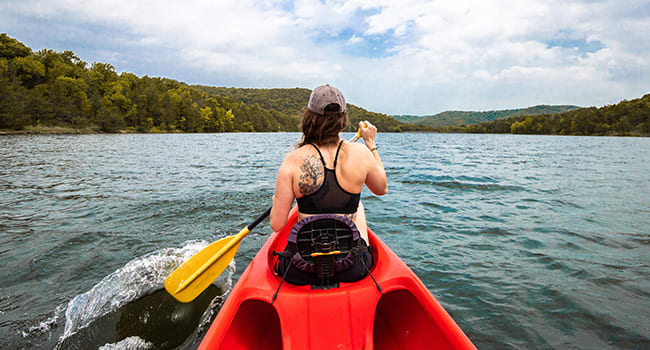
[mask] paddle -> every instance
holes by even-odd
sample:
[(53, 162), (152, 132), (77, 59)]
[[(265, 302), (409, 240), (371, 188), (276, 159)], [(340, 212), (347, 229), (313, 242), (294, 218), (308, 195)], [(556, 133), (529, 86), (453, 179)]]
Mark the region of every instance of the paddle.
[(243, 238), (262, 221), (270, 215), (271, 206), (266, 211), (243, 229), (237, 234), (223, 238), (215, 242), (204, 248), (181, 265), (168, 276), (165, 281), (165, 290), (177, 300), (184, 303), (191, 302), (211, 284), (215, 281), (217, 277), (221, 274), (233, 259)]
[[(166, 291), (177, 300), (184, 303), (190, 302), (203, 292), (226, 268), (234, 257), (243, 238), (254, 228), (270, 214), (271, 208), (268, 208), (265, 212), (243, 229), (237, 234), (223, 238), (215, 242), (204, 248), (181, 265), (166, 278), (164, 283)], [(356, 142), (360, 137), (360, 129), (356, 134), (349, 142)]]

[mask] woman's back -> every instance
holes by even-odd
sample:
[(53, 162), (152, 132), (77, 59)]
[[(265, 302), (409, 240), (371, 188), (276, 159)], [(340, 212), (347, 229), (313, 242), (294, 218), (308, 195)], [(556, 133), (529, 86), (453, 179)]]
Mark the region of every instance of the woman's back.
[(346, 102), (339, 90), (326, 84), (313, 89), (308, 105), (308, 109), (304, 111), (301, 123), (303, 135), (298, 148), (286, 156), (278, 172), (273, 207), (271, 213), (271, 227), (278, 231), (286, 222), (292, 204), (296, 198), (298, 202), (299, 219), (314, 214), (344, 214), (354, 221), (359, 227), (361, 234), (365, 237), (365, 217), (363, 206), (359, 200), (364, 183), (373, 194), (381, 195), (387, 192), (386, 175), (374, 142), (378, 130), (367, 121), (360, 123), (360, 132), (365, 144), (340, 141), (340, 133), (347, 124)]
[[(360, 123), (360, 134), (364, 139), (364, 145), (340, 141), (340, 133), (347, 124), (346, 104), (340, 90), (325, 84), (314, 89), (301, 121), (303, 136), (298, 148), (286, 156), (278, 172), (271, 216), (271, 227), (277, 231), (283, 227), (293, 202), (297, 199), (299, 223), (291, 230), (299, 230), (290, 236), (285, 252), (280, 253), (275, 271), (294, 284), (312, 283), (316, 275), (321, 282), (346, 281), (355, 281), (364, 277), (373, 263), (368, 247), (367, 227), (364, 209), (359, 197), (365, 183), (373, 193), (380, 195), (386, 192), (386, 175), (374, 142), (378, 130), (367, 121)], [(302, 258), (297, 248), (300, 242), (306, 244), (304, 252), (316, 260), (312, 263)], [(346, 254), (344, 237), (353, 239)], [(301, 224), (309, 224), (303, 233)]]
[(343, 142), (337, 153), (337, 145), (318, 146), (316, 145), (305, 145), (294, 151), (295, 155), (292, 162), (293, 182), (294, 183), (293, 190), (296, 198), (300, 198), (308, 196), (318, 191), (322, 186), (325, 181), (326, 169), (334, 172), (337, 183), (329, 185), (338, 185), (343, 190), (348, 193), (357, 194), (361, 192), (367, 174), (367, 170), (363, 165), (363, 154), (358, 147), (349, 143)]

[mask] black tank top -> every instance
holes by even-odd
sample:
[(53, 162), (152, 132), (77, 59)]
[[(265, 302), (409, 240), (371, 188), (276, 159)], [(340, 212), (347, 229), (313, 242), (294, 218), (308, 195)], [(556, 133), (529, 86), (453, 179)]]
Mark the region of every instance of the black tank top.
[(351, 193), (344, 190), (340, 185), (336, 177), (335, 171), (339, 153), (343, 140), (338, 145), (334, 161), (334, 169), (329, 169), (325, 166), (325, 162), (322, 154), (316, 145), (311, 144), (317, 151), (321, 159), (325, 171), (324, 180), (319, 189), (312, 193), (297, 199), (298, 208), (299, 212), (307, 214), (328, 214), (332, 213), (341, 214), (351, 214), (356, 213), (360, 199), (360, 193)]

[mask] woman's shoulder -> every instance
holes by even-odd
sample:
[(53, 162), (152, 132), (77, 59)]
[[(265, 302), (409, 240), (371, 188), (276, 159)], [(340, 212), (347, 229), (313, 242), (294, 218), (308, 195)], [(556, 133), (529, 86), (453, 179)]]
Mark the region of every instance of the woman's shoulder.
[(291, 151), (285, 156), (284, 163), (291, 163), (302, 162), (304, 158), (310, 154), (309, 147), (309, 145), (305, 145), (295, 149)]
[(348, 146), (351, 154), (355, 155), (359, 157), (367, 157), (371, 155), (368, 149), (363, 143), (359, 142), (355, 142), (345, 141), (346, 146)]
[(344, 143), (350, 147), (350, 149), (357, 151), (364, 151), (362, 150), (367, 148), (365, 146), (363, 143), (359, 142), (357, 142), (345, 141)]

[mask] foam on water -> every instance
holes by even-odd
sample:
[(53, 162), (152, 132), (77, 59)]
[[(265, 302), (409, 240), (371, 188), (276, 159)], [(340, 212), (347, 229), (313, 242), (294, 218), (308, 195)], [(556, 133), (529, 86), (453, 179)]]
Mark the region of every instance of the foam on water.
[(155, 345), (142, 339), (136, 336), (132, 337), (128, 337), (116, 343), (106, 344), (97, 350), (119, 350), (117, 349), (142, 350), (153, 349)]
[(26, 330), (22, 330), (21, 334), (23, 338), (27, 338), (34, 335), (41, 334), (48, 332), (55, 326), (57, 325), (58, 321), (61, 317), (65, 309), (65, 305), (59, 305), (56, 309), (53, 315), (45, 320), (41, 321), (38, 325), (31, 326)]
[[(206, 241), (191, 241), (181, 248), (166, 248), (128, 262), (125, 266), (107, 276), (85, 293), (79, 295), (70, 300), (65, 311), (65, 329), (60, 339), (60, 343), (105, 314), (115, 311), (127, 304), (153, 292), (164, 288), (164, 279), (183, 262), (208, 245)], [(230, 290), (235, 266), (233, 261), (214, 283), (218, 287), (226, 292)]]

